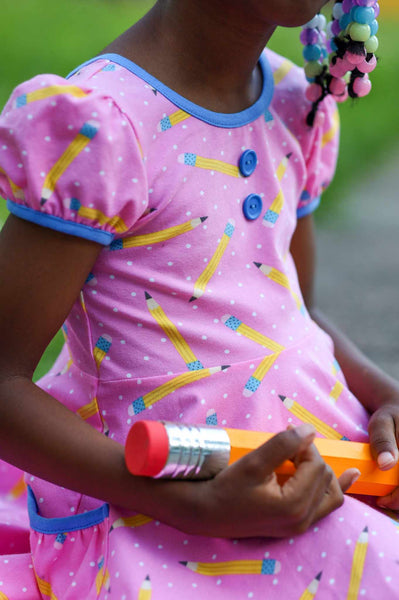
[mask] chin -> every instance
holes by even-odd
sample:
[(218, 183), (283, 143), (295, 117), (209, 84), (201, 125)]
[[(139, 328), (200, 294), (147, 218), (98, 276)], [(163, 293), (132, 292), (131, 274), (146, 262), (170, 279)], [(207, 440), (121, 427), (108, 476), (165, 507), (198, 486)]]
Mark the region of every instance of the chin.
[(295, 7), (287, 11), (279, 25), (286, 27), (298, 27), (303, 25), (312, 19), (330, 0), (320, 0), (317, 2), (309, 0), (295, 0)]

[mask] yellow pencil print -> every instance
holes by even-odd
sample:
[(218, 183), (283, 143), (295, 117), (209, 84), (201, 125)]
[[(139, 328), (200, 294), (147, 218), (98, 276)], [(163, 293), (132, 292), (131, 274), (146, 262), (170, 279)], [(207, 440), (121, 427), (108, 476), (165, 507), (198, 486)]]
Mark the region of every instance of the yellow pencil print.
[(135, 247), (151, 245), (157, 243), (163, 242), (186, 233), (192, 231), (208, 218), (207, 216), (196, 218), (176, 226), (171, 227), (166, 229), (151, 233), (123, 238), (115, 240), (110, 244), (110, 250), (114, 251), (132, 247)]
[(64, 338), (64, 342), (67, 348), (69, 357), (61, 372), (56, 375), (64, 375), (69, 370), (73, 363), (73, 361), (69, 347), (68, 343), (67, 332), (67, 327), (65, 323), (62, 326), (62, 333)]
[(201, 362), (196, 357), (187, 343), (174, 324), (166, 315), (161, 307), (148, 292), (145, 292), (147, 307), (150, 313), (161, 327), (172, 343), (186, 364), (187, 368), (191, 371), (199, 370), (204, 368)]
[(98, 415), (101, 421), (103, 428), (103, 433), (108, 436), (109, 432), (109, 428), (99, 409), (97, 398), (94, 398), (91, 402), (83, 406), (76, 411), (79, 416), (84, 420), (86, 420), (96, 415)]
[(267, 348), (273, 352), (278, 353), (285, 349), (284, 347), (271, 339), (252, 328), (244, 324), (241, 320), (234, 316), (230, 315), (224, 315), (221, 320), (226, 326), (232, 330), (250, 339), (263, 347)]
[(353, 557), (351, 574), (347, 597), (347, 600), (357, 600), (358, 598), (359, 590), (364, 568), (365, 561), (368, 545), (368, 528), (366, 526), (360, 535), (356, 544)]
[(66, 199), (64, 203), (68, 209), (77, 213), (83, 217), (97, 222), (101, 225), (108, 224), (118, 233), (124, 233), (128, 228), (122, 218), (116, 215), (110, 217), (106, 215), (101, 211), (93, 208), (82, 205), (78, 199), (74, 198)]
[(128, 409), (129, 415), (136, 415), (143, 411), (169, 394), (182, 387), (190, 384), (194, 382), (228, 369), (230, 365), (226, 365), (210, 368), (202, 369), (181, 374), (148, 393), (138, 398), (130, 404)]
[(201, 297), (204, 293), (207, 285), (214, 274), (227, 248), (235, 229), (235, 223), (233, 219), (229, 219), (227, 223), (222, 237), (213, 256), (212, 257), (204, 270), (194, 284), (194, 293), (189, 301), (191, 302)]
[(103, 587), (108, 593), (110, 590), (110, 574), (107, 568), (104, 568), (105, 561), (103, 555), (97, 563), (98, 571), (95, 582), (96, 584), (96, 590), (98, 595)]
[(152, 588), (150, 579), (149, 575), (147, 575), (140, 588), (138, 596), (138, 600), (151, 600), (152, 594)]
[(42, 595), (47, 596), (52, 600), (57, 600), (56, 596), (52, 590), (51, 584), (42, 579), (35, 573), (35, 576), (38, 587)]
[(324, 133), (321, 144), (323, 149), (330, 141), (334, 139), (339, 129), (340, 124), (339, 113), (337, 109), (334, 113), (332, 118), (333, 122), (331, 127), (328, 131)]
[(162, 132), (170, 129), (177, 124), (187, 119), (192, 115), (180, 109), (170, 115), (164, 116), (159, 123), (157, 128), (159, 132)]
[(246, 383), (243, 390), (243, 395), (247, 398), (251, 397), (253, 393), (255, 393), (261, 384), (264, 378), (271, 368), (281, 353), (276, 353), (265, 357), (258, 366), (254, 372), (250, 377)]
[(54, 191), (58, 180), (73, 161), (84, 149), (96, 135), (99, 129), (100, 125), (97, 121), (87, 121), (84, 124), (78, 134), (70, 144), (46, 176), (43, 187), (41, 197), (41, 206), (50, 198)]
[(341, 394), (344, 389), (344, 385), (339, 381), (337, 380), (332, 389), (329, 397), (331, 401), (335, 403), (339, 398)]
[(122, 527), (133, 528), (139, 527), (147, 524), (148, 523), (153, 521), (153, 519), (145, 515), (141, 514), (137, 514), (130, 517), (118, 518), (112, 525), (110, 529), (110, 533), (115, 529)]
[(285, 407), (299, 419), (304, 422), (312, 424), (318, 432), (327, 438), (341, 440), (347, 440), (347, 438), (328, 425), (302, 406), (297, 402), (285, 396), (279, 395)]
[(7, 179), (12, 191), (15, 198), (18, 199), (23, 200), (25, 199), (25, 195), (23, 190), (13, 182), (4, 169), (0, 167), (0, 174), (3, 174)]
[(279, 187), (279, 191), (263, 218), (262, 223), (267, 227), (274, 227), (274, 226), (278, 219), (285, 200), (283, 192), (281, 186), (281, 182), (288, 166), (288, 162), (292, 154), (293, 153), (288, 153), (282, 160), (277, 169), (276, 174), (278, 180), (280, 185)]
[(78, 87), (76, 86), (53, 85), (41, 88), (37, 90), (18, 96), (14, 102), (14, 108), (20, 108), (32, 102), (60, 95), (71, 95), (78, 98), (84, 97), (88, 94)]
[(215, 159), (211, 159), (202, 157), (193, 153), (186, 153), (178, 155), (178, 162), (182, 164), (190, 166), (208, 170), (215, 171), (237, 178), (242, 177), (238, 166)]
[(292, 62), (287, 59), (285, 59), (278, 68), (274, 71), (273, 76), (275, 86), (278, 86), (281, 82), (288, 74), (294, 66)]
[(315, 597), (317, 593), (320, 582), (322, 576), (322, 572), (320, 572), (312, 581), (300, 597), (300, 599), (298, 600), (313, 600)]
[(340, 365), (336, 359), (335, 358), (331, 366), (331, 371), (334, 376), (338, 374), (337, 373), (341, 371)]
[(26, 484), (24, 478), (24, 476), (21, 476), (21, 477), (17, 482), (6, 495), (6, 499), (7, 501), (11, 501), (15, 500), (19, 498), (25, 493), (26, 489)]
[(93, 356), (97, 366), (97, 369), (99, 369), (102, 362), (110, 349), (112, 344), (112, 339), (110, 335), (104, 334), (98, 339), (95, 347), (93, 351)]
[(288, 277), (282, 272), (272, 267), (258, 262), (254, 262), (255, 266), (268, 278), (278, 284), (285, 288), (289, 291), (301, 313), (304, 314), (305, 310), (303, 303), (299, 296), (292, 290)]
[(95, 415), (99, 412), (99, 406), (98, 408), (97, 398), (94, 398), (91, 402), (83, 406), (77, 410), (77, 414), (84, 420), (86, 420)]
[(9, 600), (9, 597), (4, 594), (4, 593), (0, 591), (0, 600)]
[(208, 576), (235, 575), (253, 574), (256, 575), (273, 575), (279, 573), (281, 569), (281, 563), (274, 559), (265, 559), (261, 560), (239, 560), (223, 562), (214, 562), (210, 563), (192, 562), (180, 561), (180, 564), (197, 573)]

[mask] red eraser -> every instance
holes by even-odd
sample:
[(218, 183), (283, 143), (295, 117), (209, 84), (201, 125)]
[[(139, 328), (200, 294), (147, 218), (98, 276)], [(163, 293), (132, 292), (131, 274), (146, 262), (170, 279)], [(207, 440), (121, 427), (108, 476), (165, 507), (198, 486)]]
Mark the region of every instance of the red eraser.
[(134, 475), (139, 476), (156, 476), (163, 468), (166, 464), (169, 452), (169, 439), (164, 425), (158, 421), (149, 421), (143, 420), (135, 423), (131, 428), (128, 434), (125, 446), (125, 459), (128, 470)]

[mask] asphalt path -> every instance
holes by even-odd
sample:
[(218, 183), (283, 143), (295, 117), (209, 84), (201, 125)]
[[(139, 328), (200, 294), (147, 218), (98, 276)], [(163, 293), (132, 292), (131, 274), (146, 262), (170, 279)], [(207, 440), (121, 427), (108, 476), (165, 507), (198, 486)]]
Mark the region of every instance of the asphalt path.
[(367, 178), (348, 193), (348, 198), (340, 200), (336, 210), (318, 222), (317, 234), (318, 246), (318, 260), (316, 290), (318, 306), (374, 361), (399, 381), (399, 146), (385, 163), (373, 172), (368, 173)]

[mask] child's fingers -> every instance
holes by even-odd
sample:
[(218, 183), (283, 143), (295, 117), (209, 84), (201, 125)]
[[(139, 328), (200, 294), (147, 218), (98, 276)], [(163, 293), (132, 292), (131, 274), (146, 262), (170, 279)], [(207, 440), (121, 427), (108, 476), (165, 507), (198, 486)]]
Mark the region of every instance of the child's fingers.
[(359, 477), (361, 473), (357, 468), (352, 468), (345, 471), (338, 479), (339, 484), (342, 491), (344, 493), (356, 482)]
[(391, 468), (397, 463), (399, 456), (395, 430), (396, 430), (394, 417), (390, 410), (377, 410), (372, 416), (369, 423), (369, 432), (371, 448), (373, 455), (376, 459), (380, 469), (387, 470)]
[(294, 460), (296, 470), (292, 477), (286, 482), (283, 488), (285, 495), (292, 494), (295, 496), (301, 496), (309, 501), (310, 506), (316, 507), (320, 502), (323, 496), (329, 488), (331, 481), (334, 475), (330, 467), (323, 460), (314, 444), (311, 444), (297, 455)]
[(311, 445), (315, 436), (315, 430), (311, 425), (305, 424), (295, 428), (282, 432), (274, 436), (267, 442), (244, 457), (234, 465), (236, 469), (243, 472), (243, 475), (253, 477), (260, 481), (264, 480), (269, 476), (285, 461), (291, 459)]
[(315, 522), (323, 518), (342, 505), (344, 501), (344, 492), (357, 480), (360, 475), (360, 470), (353, 468), (344, 472), (338, 479), (334, 476), (331, 480), (330, 484), (324, 495), (320, 499), (319, 503), (315, 505), (315, 509), (312, 522)]
[(385, 508), (390, 509), (395, 511), (399, 511), (399, 488), (396, 488), (392, 493), (386, 496), (377, 499), (377, 505), (381, 507), (381, 508)]

